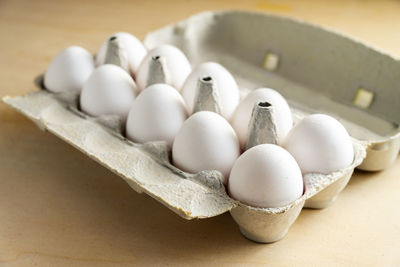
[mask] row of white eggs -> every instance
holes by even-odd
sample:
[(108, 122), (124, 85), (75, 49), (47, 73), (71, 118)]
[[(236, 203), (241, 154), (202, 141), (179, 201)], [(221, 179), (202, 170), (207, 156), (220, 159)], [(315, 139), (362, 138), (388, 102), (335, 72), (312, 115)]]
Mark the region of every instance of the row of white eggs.
[[(259, 207), (277, 207), (286, 205), (301, 197), (304, 192), (302, 175), (309, 173), (320, 173), (327, 174), (344, 168), (350, 165), (353, 159), (353, 149), (351, 140), (345, 128), (335, 119), (327, 115), (317, 114), (308, 116), (294, 126), (290, 109), (285, 99), (273, 89), (263, 88), (252, 91), (241, 101), (238, 87), (232, 75), (219, 63), (209, 62), (200, 64), (193, 69), (186, 57), (178, 48), (170, 45), (162, 45), (153, 49), (148, 52), (137, 38), (127, 33), (116, 33), (104, 42), (96, 56), (96, 64), (90, 54), (85, 49), (75, 46), (67, 48), (54, 58), (45, 74), (44, 84), (47, 89), (54, 92), (71, 92), (80, 93), (80, 109), (91, 116), (118, 115), (126, 124), (126, 132), (127, 138), (139, 143), (163, 140), (172, 146), (173, 163), (182, 170), (194, 173), (204, 170), (219, 170), (223, 175), (232, 197), (249, 205)], [(259, 102), (268, 102), (274, 109), (277, 144), (263, 144), (254, 146), (243, 153), (249, 134), (249, 126), (253, 110)], [(210, 81), (218, 97), (219, 113), (195, 110), (201, 86)]]

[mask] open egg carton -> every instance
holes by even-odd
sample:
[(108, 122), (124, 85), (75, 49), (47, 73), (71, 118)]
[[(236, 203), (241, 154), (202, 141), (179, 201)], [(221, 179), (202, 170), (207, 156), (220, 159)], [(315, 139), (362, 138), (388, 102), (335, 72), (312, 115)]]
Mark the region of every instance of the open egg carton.
[(143, 43), (149, 50), (161, 44), (171, 44), (181, 49), (193, 65), (210, 60), (222, 63), (234, 76), (243, 94), (261, 86), (274, 88), (287, 98), (296, 121), (308, 114), (320, 112), (334, 116), (343, 124), (352, 137), (354, 152), (354, 162), (346, 168), (328, 175), (318, 174), (308, 174), (304, 176), (305, 191), (302, 197), (290, 204), (280, 208), (252, 208), (229, 197), (218, 171), (203, 171), (196, 174), (187, 173), (177, 168), (170, 163), (168, 146), (164, 142), (134, 143), (122, 136), (118, 120), (110, 116), (94, 118), (83, 113), (77, 108), (77, 96), (60, 93), (53, 93), (44, 89), (42, 75), (35, 80), (40, 90), (18, 97), (3, 97), (4, 102), (34, 121), (40, 128), (49, 131), (86, 154), (120, 176), (136, 191), (150, 195), (185, 219), (208, 218), (230, 211), (245, 237), (260, 242), (273, 242), (282, 238), (296, 219), (303, 207), (323, 208), (332, 203), (347, 184), (355, 168), (372, 171), (381, 170), (392, 164), (398, 154), (400, 145), (400, 132), (398, 124), (400, 117), (400, 65), (399, 61), (360, 42), (323, 28), (279, 16), (241, 11), (203, 12), (183, 21), (148, 34)]

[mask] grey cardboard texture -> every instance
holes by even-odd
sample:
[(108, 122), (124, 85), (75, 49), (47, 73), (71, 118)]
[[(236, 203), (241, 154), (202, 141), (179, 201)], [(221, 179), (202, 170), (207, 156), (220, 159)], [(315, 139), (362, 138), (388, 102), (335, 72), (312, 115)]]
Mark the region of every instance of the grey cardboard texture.
[[(145, 39), (145, 44), (149, 49), (164, 43), (172, 44), (183, 50), (193, 65), (207, 61), (216, 61), (224, 65), (234, 76), (243, 91), (264, 87), (268, 87), (278, 90), (288, 101), (291, 107), (300, 117), (310, 113), (323, 113), (332, 115), (342, 122), (352, 137), (368, 142), (367, 157), (359, 168), (372, 171), (381, 170), (392, 164), (399, 152), (400, 144), (400, 61), (362, 42), (324, 28), (288, 18), (268, 14), (243, 11), (202, 12), (201, 13), (174, 25), (149, 33)], [(373, 93), (375, 98), (367, 109), (356, 108), (353, 102), (359, 88), (363, 88)], [(267, 53), (273, 53), (279, 57), (279, 63), (275, 71), (268, 71), (263, 68), (263, 62)]]
[[(121, 132), (121, 125), (112, 117), (93, 118), (80, 112), (77, 107), (77, 96), (51, 93), (43, 88), (20, 97), (4, 97), (3, 101), (35, 122), (39, 127), (52, 133), (72, 145), (120, 176), (137, 192), (145, 192), (184, 218), (188, 219), (212, 217), (231, 210), (234, 218), (241, 226), (242, 233), (251, 239), (262, 242), (271, 242), (282, 238), (303, 207), (322, 208), (330, 204), (346, 185), (354, 169), (364, 161), (364, 169), (375, 170), (384, 168), (394, 160), (399, 151), (400, 137), (398, 126), (399, 116), (400, 90), (396, 90), (400, 80), (400, 62), (359, 42), (324, 29), (294, 20), (271, 15), (240, 11), (202, 12), (186, 20), (150, 33), (143, 42), (150, 49), (161, 44), (172, 44), (182, 49), (193, 65), (207, 61), (215, 61), (224, 65), (235, 77), (243, 94), (258, 87), (270, 87), (279, 91), (288, 99), (296, 121), (310, 113), (320, 112), (333, 115), (343, 123), (352, 136), (355, 154), (353, 163), (345, 169), (328, 175), (310, 174), (304, 176), (305, 190), (303, 197), (286, 207), (262, 209), (249, 207), (230, 198), (221, 182), (221, 174), (216, 171), (203, 171), (197, 174), (185, 173), (170, 164), (168, 146), (163, 142), (152, 142), (144, 144), (135, 144), (125, 139)], [(354, 106), (352, 100), (360, 87), (370, 90), (375, 95), (372, 103), (366, 110)], [(263, 62), (267, 52), (278, 56), (279, 63), (274, 71), (263, 69)], [(285, 227), (271, 231), (268, 219), (249, 225), (250, 218), (272, 218), (272, 224), (283, 223)], [(42, 87), (41, 79), (37, 84)]]

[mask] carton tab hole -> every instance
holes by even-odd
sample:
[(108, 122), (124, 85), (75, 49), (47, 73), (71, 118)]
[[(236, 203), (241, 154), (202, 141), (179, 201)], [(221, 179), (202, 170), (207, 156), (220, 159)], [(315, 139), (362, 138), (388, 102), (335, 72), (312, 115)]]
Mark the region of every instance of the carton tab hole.
[(263, 64), (263, 68), (269, 71), (275, 71), (278, 67), (280, 59), (278, 54), (273, 53), (268, 51), (265, 55)]
[(271, 107), (272, 105), (268, 102), (260, 102), (257, 104), (261, 107)]
[(202, 81), (207, 82), (211, 82), (212, 81), (212, 77), (208, 76), (204, 76), (206, 77), (202, 77)]
[(363, 88), (358, 88), (358, 89), (353, 100), (353, 104), (358, 107), (361, 108), (365, 109), (369, 108), (374, 98), (374, 93), (370, 91)]

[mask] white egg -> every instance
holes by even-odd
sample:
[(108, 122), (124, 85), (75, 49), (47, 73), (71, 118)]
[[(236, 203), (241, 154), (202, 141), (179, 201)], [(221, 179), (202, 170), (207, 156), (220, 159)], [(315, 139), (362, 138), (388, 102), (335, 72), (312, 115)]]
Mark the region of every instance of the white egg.
[(300, 169), (294, 158), (284, 148), (271, 144), (262, 144), (253, 147), (245, 152), (238, 158), (233, 167), (228, 182), (229, 192), (231, 197), (253, 207), (269, 208), (280, 207), (287, 205), (298, 199), (303, 195), (304, 187), (302, 176)]
[(98, 52), (96, 56), (96, 65), (98, 66), (104, 64), (106, 56), (108, 43), (110, 38), (114, 36), (118, 38), (126, 52), (128, 60), (128, 64), (132, 75), (135, 76), (140, 64), (147, 53), (147, 51), (141, 41), (134, 36), (128, 33), (124, 32), (117, 32), (108, 37), (103, 43)]
[(288, 133), (292, 127), (293, 123), (291, 111), (288, 104), (281, 94), (274, 90), (269, 88), (261, 88), (255, 90), (248, 94), (244, 100), (240, 103), (234, 113), (232, 118), (231, 123), (237, 134), (239, 138), (242, 147), (246, 146), (248, 135), (248, 129), (251, 116), (254, 105), (260, 102), (267, 102), (272, 105), (274, 110), (276, 127), (277, 133), (278, 144), (281, 144)]
[(184, 101), (182, 97), (176, 89), (166, 84), (154, 84), (149, 87), (140, 94), (134, 101), (128, 116), (126, 128), (127, 137), (133, 141), (141, 143), (152, 141), (167, 141), (169, 145), (172, 145), (174, 139), (188, 115)]
[(134, 99), (136, 86), (131, 76), (121, 68), (117, 66), (109, 64), (105, 64), (97, 68), (92, 74), (84, 85), (80, 98), (80, 106), (82, 111), (92, 116), (111, 115), (115, 115), (120, 116), (122, 120), (126, 120), (128, 114)]
[(155, 57), (159, 56), (164, 58), (166, 63), (166, 71), (168, 75), (169, 79), (168, 84), (172, 86), (178, 90), (180, 90), (185, 80), (191, 71), (191, 67), (189, 62), (185, 55), (179, 49), (174, 46), (170, 45), (161, 45), (149, 51), (149, 52), (143, 60), (138, 70), (136, 77), (136, 81), (138, 86), (140, 90), (144, 90), (147, 86), (147, 82), (149, 73), (149, 68), (150, 62), (154, 56)]
[(289, 133), (284, 143), (284, 147), (291, 153), (298, 163), (303, 173), (303, 174), (312, 173), (318, 173), (327, 174), (348, 167), (352, 162), (354, 157), (354, 153), (351, 139), (348, 133), (341, 123), (332, 117), (327, 115), (319, 114), (315, 114), (306, 117), (297, 124)]
[(184, 98), (190, 112), (193, 112), (194, 100), (197, 92), (198, 84), (199, 79), (205, 77), (211, 77), (218, 92), (221, 111), (222, 116), (229, 120), (239, 103), (240, 99), (240, 94), (237, 83), (229, 71), (225, 69), (222, 65), (214, 62), (206, 62), (199, 65), (195, 67), (191, 73), (187, 78), (184, 84), (181, 92)]
[(51, 62), (44, 76), (44, 84), (45, 88), (53, 92), (70, 92), (79, 93), (82, 89), (83, 85), (87, 80), (94, 70), (94, 63), (92, 55), (86, 49), (76, 46), (70, 46), (59, 53)]
[(187, 172), (196, 173), (203, 170), (218, 170), (224, 175), (225, 179), (224, 183), (226, 183), (228, 177), (231, 169), (235, 161), (240, 154), (240, 149), (238, 140), (234, 131), (227, 121), (221, 116), (216, 113), (207, 111), (202, 111), (194, 114), (185, 121), (177, 135), (173, 144), (172, 154), (173, 158), (173, 163), (179, 168)]

